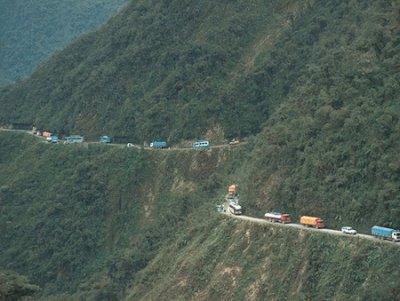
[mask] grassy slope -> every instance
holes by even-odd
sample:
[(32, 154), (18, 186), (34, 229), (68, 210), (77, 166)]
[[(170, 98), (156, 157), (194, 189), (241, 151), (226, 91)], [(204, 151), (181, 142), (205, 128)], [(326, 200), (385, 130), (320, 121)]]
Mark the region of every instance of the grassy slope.
[(37, 66), (48, 58), (52, 53), (63, 48), (74, 39), (83, 33), (95, 30), (116, 12), (127, 1), (121, 0), (103, 1), (105, 0), (55, 1), (29, 2), (18, 0), (13, 1), (0, 1), (0, 17), (2, 28), (0, 35), (1, 46), (0, 51), (0, 84), (11, 82), (30, 75)]

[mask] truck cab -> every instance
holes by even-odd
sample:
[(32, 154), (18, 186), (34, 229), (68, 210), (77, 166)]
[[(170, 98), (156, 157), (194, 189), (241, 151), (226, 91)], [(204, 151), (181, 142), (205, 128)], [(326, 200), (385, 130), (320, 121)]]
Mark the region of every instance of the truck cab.
[(241, 215), (242, 213), (242, 207), (239, 205), (234, 203), (230, 203), (228, 209), (231, 214), (237, 215)]

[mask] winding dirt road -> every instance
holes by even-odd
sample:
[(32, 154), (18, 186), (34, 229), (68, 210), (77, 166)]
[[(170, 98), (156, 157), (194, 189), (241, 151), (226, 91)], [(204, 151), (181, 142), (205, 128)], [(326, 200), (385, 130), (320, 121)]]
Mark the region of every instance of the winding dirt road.
[(331, 235), (344, 236), (350, 239), (366, 239), (374, 241), (378, 243), (385, 243), (396, 246), (400, 247), (400, 243), (395, 243), (390, 241), (384, 240), (380, 240), (370, 235), (365, 234), (361, 234), (351, 235), (342, 233), (340, 230), (336, 230), (324, 228), (322, 229), (317, 229), (310, 227), (306, 227), (300, 224), (292, 223), (287, 224), (275, 223), (270, 222), (260, 218), (256, 218), (248, 216), (242, 215), (235, 215), (228, 213), (223, 213), (226, 215), (233, 218), (260, 224), (267, 224), (272, 226), (283, 227), (288, 227), (295, 228), (306, 231), (313, 231), (321, 233), (327, 233)]
[[(150, 150), (159, 151), (196, 151), (212, 149), (231, 148), (235, 148), (247, 144), (247, 141), (243, 141), (234, 145), (227, 144), (211, 145), (207, 148), (193, 148), (189, 146), (185, 147), (170, 147), (161, 149), (157, 148), (153, 148), (146, 146), (130, 143), (125, 144), (109, 143), (104, 143), (103, 145), (118, 147), (126, 147), (130, 148)], [(0, 131), (15, 132), (15, 133), (28, 134), (38, 138), (39, 139), (43, 139), (44, 142), (49, 143), (43, 138), (45, 137), (34, 135), (31, 130), (14, 129), (8, 128), (1, 128), (0, 126)], [(83, 143), (92, 144), (101, 144), (100, 142), (94, 141), (86, 141)], [(59, 142), (62, 143), (62, 141)]]
[[(361, 234), (351, 235), (342, 233), (340, 230), (326, 229), (328, 228), (321, 229), (317, 229), (309, 227), (304, 226), (299, 224), (293, 223), (286, 224), (274, 223), (269, 222), (264, 219), (258, 218), (242, 215), (235, 215), (228, 213), (223, 214), (236, 219), (262, 224), (268, 224), (272, 226), (298, 228), (296, 229), (307, 231), (313, 231), (321, 233), (327, 233), (331, 235), (344, 236), (349, 237), (349, 239), (366, 239), (381, 243), (386, 243), (400, 247), (400, 243), (395, 243), (390, 241), (384, 240), (380, 240), (370, 235), (365, 234)], [(126, 144), (120, 144), (110, 143), (105, 145), (123, 147), (130, 147), (138, 149), (154, 150), (161, 151), (186, 151), (191, 150), (198, 151), (201, 149), (194, 149), (190, 147), (176, 148), (176, 147), (161, 149), (156, 149), (130, 143)], [(0, 128), (0, 131), (6, 131), (24, 134), (34, 135), (31, 130), (20, 130), (16, 129)], [(242, 142), (233, 146), (228, 144), (216, 145), (208, 147), (210, 148), (219, 148), (234, 147), (246, 144), (248, 142)], [(42, 139), (44, 142), (49, 143), (41, 136), (37, 136), (33, 136)], [(85, 142), (91, 144), (101, 144), (98, 142)]]

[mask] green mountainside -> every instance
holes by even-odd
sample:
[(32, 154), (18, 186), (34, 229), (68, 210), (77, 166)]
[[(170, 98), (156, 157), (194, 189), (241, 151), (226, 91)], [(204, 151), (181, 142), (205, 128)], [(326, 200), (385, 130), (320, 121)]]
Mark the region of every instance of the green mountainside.
[(161, 138), (176, 141), (205, 136), (209, 128), (222, 128), (226, 137), (246, 136), (259, 132), (278, 106), (291, 100), (301, 102), (304, 110), (312, 106), (313, 110), (307, 113), (314, 116), (318, 109), (328, 105), (335, 109), (351, 109), (362, 105), (390, 109), (391, 103), (398, 95), (398, 58), (399, 29), (397, 21), (399, 3), (389, 1), (292, 1), (202, 1), (156, 1), (142, 0), (131, 4), (99, 31), (86, 35), (53, 57), (36, 71), (30, 79), (3, 89), (0, 100), (5, 105), (0, 113), (1, 123), (33, 124), (62, 133), (78, 132), (97, 135), (103, 132), (140, 142)]
[(0, 0), (0, 84), (5, 84), (30, 75), (35, 68), (57, 50), (59, 50), (83, 33), (95, 30), (113, 16), (128, 0), (66, 0), (60, 1), (46, 0), (36, 1), (14, 0)]
[(93, 144), (75, 145), (51, 145), (29, 136), (0, 131), (0, 255), (0, 270), (22, 274), (21, 287), (35, 285), (41, 287), (34, 297), (40, 300), (284, 300), (396, 300), (400, 294), (399, 246), (388, 243), (239, 221), (215, 213), (215, 205), (220, 204), (229, 184), (239, 183), (241, 204), (247, 215), (259, 217), (271, 209), (289, 213), (296, 222), (301, 215), (322, 216), (331, 230), (347, 224), (366, 234), (374, 224), (400, 229), (400, 159), (400, 109), (398, 101), (400, 94), (400, 33), (399, 20), (400, 4), (396, 1), (227, 1), (141, 1), (131, 3), (97, 32), (85, 35), (52, 57), (27, 79), (0, 90), (0, 125), (29, 128), (33, 125), (62, 134), (80, 134), (90, 137), (111, 134), (117, 142), (141, 143), (165, 138), (173, 147), (202, 136), (213, 144), (235, 137), (247, 142), (234, 147), (224, 147), (201, 151), (171, 149), (159, 151)]
[(40, 290), (38, 286), (30, 284), (27, 278), (10, 271), (0, 271), (0, 300), (5, 301), (17, 301), (24, 297), (32, 295)]
[[(90, 144), (86, 146), (46, 144), (26, 134), (0, 133), (1, 167), (0, 180), (0, 269), (12, 270), (29, 277), (31, 284), (25, 279), (20, 286), (36, 290), (35, 300), (253, 300), (349, 300), (394, 300), (400, 293), (398, 260), (400, 249), (396, 244), (349, 237), (336, 237), (330, 234), (244, 222), (221, 216), (215, 210), (215, 205), (221, 203), (226, 190), (226, 183), (233, 182), (243, 166), (239, 163), (251, 150), (245, 145), (234, 148), (223, 148), (210, 151), (156, 151)], [(246, 193), (241, 192), (242, 206), (252, 208)]]

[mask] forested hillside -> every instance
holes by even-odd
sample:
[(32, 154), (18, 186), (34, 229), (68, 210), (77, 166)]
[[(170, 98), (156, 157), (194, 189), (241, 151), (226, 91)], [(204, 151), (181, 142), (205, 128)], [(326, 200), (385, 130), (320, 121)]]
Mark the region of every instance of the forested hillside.
[(35, 68), (57, 50), (62, 49), (74, 39), (84, 33), (95, 30), (113, 16), (128, 0), (63, 0), (59, 1), (49, 0), (34, 1), (18, 0), (0, 0), (0, 85), (25, 77), (31, 74)]
[(284, 1), (264, 3), (260, 1), (198, 2), (192, 1), (139, 1), (131, 4), (100, 31), (86, 36), (55, 56), (29, 79), (2, 90), (0, 118), (3, 124), (15, 123), (39, 126), (62, 134), (75, 133), (96, 136), (106, 133), (130, 142), (142, 143), (161, 138), (173, 143), (198, 137), (209, 137), (210, 132), (218, 133), (222, 138), (243, 137), (259, 134), (256, 149), (250, 154), (241, 176), (253, 178), (246, 189), (255, 207), (271, 207), (301, 214), (309, 212), (328, 217), (333, 227), (347, 221), (367, 230), (372, 222), (399, 228), (400, 214), (398, 188), (400, 162), (397, 157), (399, 150), (400, 109), (398, 103), (400, 78), (398, 64), (400, 60), (398, 15), (399, 3), (395, 1), (327, 1)]
[[(246, 147), (215, 149), (211, 151), (156, 151), (90, 144), (85, 146), (45, 144), (34, 137), (0, 132), (0, 246), (0, 269), (12, 270), (30, 278), (0, 272), (0, 277), (7, 280), (8, 286), (0, 285), (0, 294), (7, 292), (15, 296), (34, 293), (34, 300), (58, 301), (87, 300), (105, 301), (120, 300), (263, 300), (352, 300), (395, 300), (400, 293), (398, 284), (400, 247), (393, 244), (348, 237), (336, 237), (332, 235), (269, 225), (259, 225), (232, 219), (215, 213), (215, 205), (220, 204), (226, 190), (226, 183), (234, 182), (241, 168), (240, 160), (250, 151)], [(242, 205), (253, 210), (247, 192), (241, 192)]]
[(168, 138), (174, 141), (203, 136), (210, 127), (222, 127), (226, 137), (248, 136), (259, 132), (278, 106), (293, 99), (312, 105), (315, 112), (328, 103), (334, 108), (356, 106), (359, 101), (379, 106), (398, 97), (399, 28), (398, 23), (399, 2), (395, 1), (292, 1), (205, 1), (155, 1), (143, 0), (132, 3), (100, 31), (85, 36), (53, 57), (29, 79), (2, 91), (1, 102), (5, 104), (0, 114), (2, 123), (13, 122), (32, 124), (61, 132), (82, 132), (96, 134), (102, 131), (128, 136), (137, 143), (156, 138)]
[(247, 142), (234, 147), (217, 148), (206, 151), (180, 150), (152, 150), (90, 144), (80, 146), (45, 144), (32, 137), (0, 132), (0, 226), (0, 269), (27, 276), (22, 286), (38, 285), (41, 289), (36, 295), (40, 300), (233, 300), (314, 300), (395, 300), (399, 295), (399, 247), (385, 243), (305, 231), (250, 224), (221, 217), (214, 212), (229, 184), (239, 183), (241, 202), (246, 214), (261, 217), (266, 211), (277, 210), (289, 213), (295, 221), (302, 215), (320, 215), (333, 230), (347, 224), (366, 234), (374, 224), (400, 229), (400, 161), (398, 157), (400, 150), (400, 67), (400, 3), (396, 1), (257, 1), (160, 1), (142, 0), (131, 3), (97, 32), (85, 35), (52, 57), (29, 78), (1, 89), (0, 125), (27, 127), (34, 125), (61, 134), (81, 134), (91, 138), (109, 134), (120, 140), (139, 144), (163, 138), (171, 145), (185, 144), (199, 137), (210, 139), (211, 144), (235, 137)]

